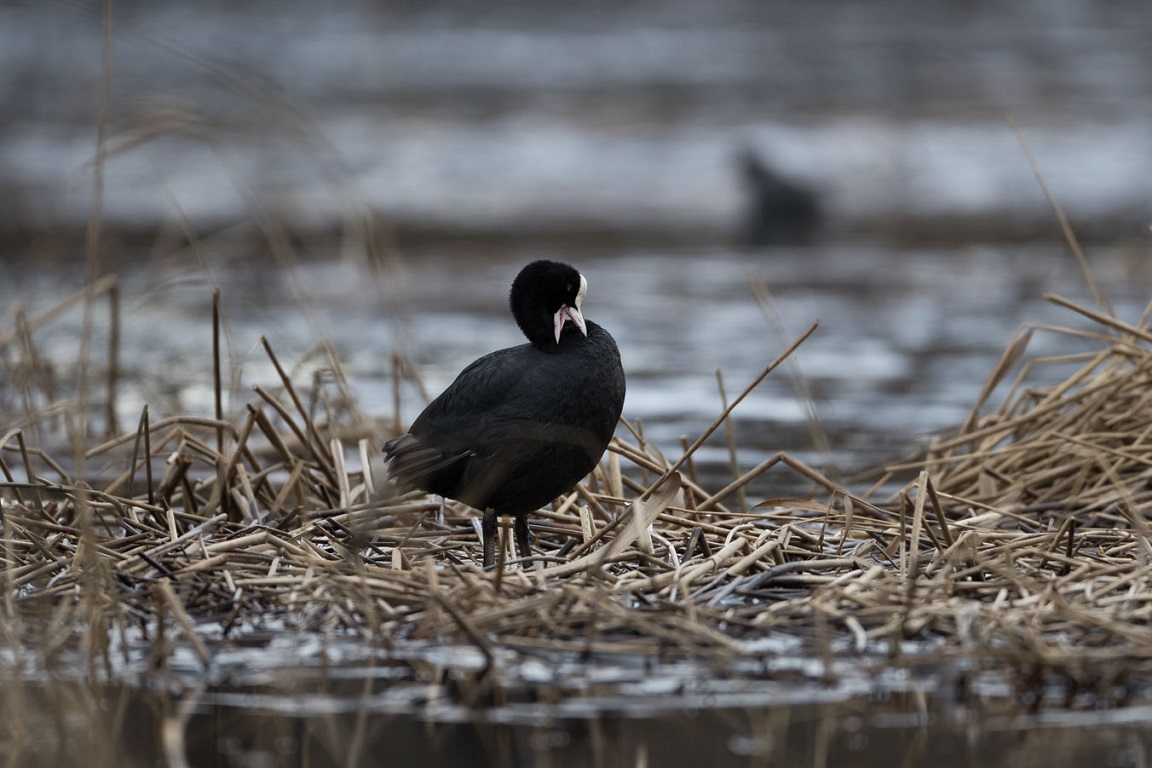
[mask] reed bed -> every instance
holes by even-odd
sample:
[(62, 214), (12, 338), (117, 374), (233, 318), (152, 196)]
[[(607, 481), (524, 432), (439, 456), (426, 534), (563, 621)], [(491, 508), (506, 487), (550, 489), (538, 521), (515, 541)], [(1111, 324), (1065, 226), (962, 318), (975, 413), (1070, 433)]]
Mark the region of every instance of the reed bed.
[[(430, 645), (472, 645), (485, 659), (479, 679), (513, 678), (521, 654), (625, 654), (654, 659), (695, 659), (721, 671), (734, 661), (772, 656), (781, 637), (822, 662), (828, 680), (846, 653), (892, 666), (957, 661), (968, 674), (993, 669), (1025, 688), (1059, 678), (1068, 693), (1127, 699), (1152, 677), (1152, 544), (1145, 515), (1152, 475), (1152, 332), (1144, 316), (1137, 325), (1052, 297), (1096, 325), (1096, 330), (1040, 329), (1085, 337), (1095, 348), (1066, 382), (1031, 388), (1028, 382), (1043, 359), (1021, 365), (1035, 327), (1022, 329), (992, 373), (971, 418), (953, 435), (937, 440), (922, 459), (890, 468), (916, 478), (893, 493), (853, 492), (785, 454), (774, 455), (719, 489), (705, 489), (693, 478), (692, 453), (723, 426), (732, 409), (808, 335), (798, 338), (674, 460), (646, 442), (638, 426), (627, 422), (599, 468), (570, 494), (533, 517), (534, 562), (514, 562), (505, 528), (496, 571), (481, 569), (476, 511), (418, 494), (397, 497), (372, 470), (390, 428), (360, 418), (338, 379), (299, 384), (265, 344), (280, 380), (259, 387), (237, 416), (228, 419), (220, 406), (220, 357), (216, 343), (217, 413), (151, 419), (146, 408), (135, 428), (77, 444), (66, 461), (45, 447), (53, 422), (76, 405), (57, 401), (25, 320), (1, 338), (10, 385), (4, 403), (23, 409), (0, 439), (4, 641), (10, 649), (40, 663), (77, 650), (98, 670), (126, 647), (147, 648), (151, 667), (164, 666), (176, 648), (189, 649), (207, 669), (219, 648), (294, 633), (348, 635), (399, 657)], [(812, 486), (808, 497), (765, 499), (741, 512), (739, 491), (762, 472), (789, 472)], [(987, 408), (991, 395), (1011, 381), (1000, 406)], [(88, 409), (113, 408), (92, 393)], [(102, 379), (112, 400), (115, 373)]]

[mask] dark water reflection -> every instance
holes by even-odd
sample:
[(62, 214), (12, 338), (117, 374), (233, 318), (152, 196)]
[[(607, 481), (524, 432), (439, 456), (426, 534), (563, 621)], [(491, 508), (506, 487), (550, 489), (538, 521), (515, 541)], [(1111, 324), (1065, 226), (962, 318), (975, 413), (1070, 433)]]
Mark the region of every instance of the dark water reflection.
[[(880, 705), (864, 697), (830, 706), (791, 707), (781, 710), (707, 709), (648, 717), (614, 716), (610, 711), (593, 720), (561, 721), (546, 727), (524, 728), (478, 723), (429, 725), (413, 719), (383, 717), (291, 720), (254, 723), (249, 712), (210, 713), (192, 721), (189, 736), (209, 746), (203, 756), (235, 750), (241, 754), (265, 751), (276, 760), (299, 759), (300, 764), (342, 766), (388, 761), (449, 766), (596, 766), (630, 768), (640, 765), (689, 766), (705, 765), (856, 766), (928, 765), (1069, 768), (1102, 758), (1117, 768), (1138, 765), (1152, 744), (1152, 739), (1143, 728), (1116, 726), (1085, 730), (1076, 727), (1014, 728), (1008, 720), (991, 730), (978, 721), (942, 724), (934, 713), (908, 714), (915, 702), (899, 698)], [(359, 755), (348, 750), (359, 727), (365, 735)]]
[(267, 696), (260, 692), (214, 689), (172, 698), (145, 688), (95, 688), (59, 683), (8, 690), (9, 701), (22, 700), (27, 722), (42, 718), (35, 737), (11, 740), (5, 751), (8, 766), (113, 765), (215, 765), (232, 767), (397, 765), (454, 766), (697, 766), (701, 765), (849, 767), (854, 766), (931, 765), (1021, 768), (1072, 768), (1090, 763), (1120, 768), (1144, 765), (1152, 740), (1139, 718), (1087, 712), (1065, 717), (1039, 717), (1009, 710), (947, 706), (924, 692), (887, 693), (807, 704), (783, 704), (775, 707), (679, 706), (666, 700), (658, 713), (617, 710), (609, 699), (584, 717), (549, 716), (546, 701), (530, 705), (539, 711), (531, 723), (512, 723), (497, 710), (477, 708), (464, 717), (448, 720), (379, 711), (379, 692), (365, 695), (363, 682), (322, 684), (324, 690)]

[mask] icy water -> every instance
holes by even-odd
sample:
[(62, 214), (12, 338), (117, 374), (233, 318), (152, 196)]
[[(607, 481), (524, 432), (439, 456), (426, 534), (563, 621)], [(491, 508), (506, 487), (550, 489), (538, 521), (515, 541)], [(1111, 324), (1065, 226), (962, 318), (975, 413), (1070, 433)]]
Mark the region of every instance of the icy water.
[[(1152, 4), (1063, 0), (987, 4), (642, 0), (548, 8), (520, 3), (116, 3), (103, 187), (104, 265), (122, 280), (120, 423), (132, 424), (146, 403), (154, 414), (212, 412), (210, 290), (221, 287), (237, 409), (253, 384), (273, 381), (260, 336), (290, 365), (325, 338), (334, 342), (363, 411), (383, 421), (392, 414), (392, 355), (412, 361), (431, 395), (476, 355), (521, 341), (505, 309), (508, 282), (524, 262), (545, 256), (575, 263), (591, 283), (585, 312), (616, 335), (630, 380), (625, 411), (666, 454), (705, 428), (721, 409), (717, 370), (731, 398), (814, 321), (820, 329), (736, 410), (733, 421), (743, 469), (782, 449), (862, 491), (864, 469), (919, 451), (931, 435), (963, 422), (995, 362), (1021, 322), (1091, 327), (1084, 319), (1043, 301), (1045, 291), (1093, 303), (1008, 118), (1015, 120), (1051, 190), (1086, 237), (1094, 274), (1124, 320), (1135, 323), (1152, 293), (1147, 234), (1152, 172)], [(828, 686), (803, 647), (765, 652), (771, 667), (742, 677), (687, 665), (650, 671), (640, 659), (526, 663), (511, 676), (537, 682), (500, 706), (463, 707), (454, 671), (474, 662), (460, 649), (430, 650), (420, 662), (431, 671), (416, 683), (360, 658), (330, 660), (331, 649), (275, 645), (227, 660), (203, 680), (191, 665), (166, 681), (126, 671), (139, 687), (33, 686), (12, 699), (44, 713), (44, 730), (4, 753), (17, 764), (54, 765), (124, 744), (137, 763), (201, 764), (670, 765), (1146, 765), (1149, 748), (1144, 709), (1026, 713), (998, 680), (968, 697), (954, 695), (946, 670), (904, 677), (871, 658)], [(34, 316), (82, 285), (80, 237), (92, 206), (94, 139), (100, 104), (101, 23), (91, 5), (38, 2), (0, 6), (0, 299), (6, 319), (19, 307)], [(742, 198), (732, 164), (737, 147), (750, 147), (819, 195), (827, 220), (811, 247), (735, 248)], [(368, 210), (395, 229), (398, 257), (381, 276), (369, 271), (342, 230)], [(74, 370), (83, 316), (77, 309), (36, 330), (37, 349), (63, 372)], [(275, 261), (259, 232), (271, 222), (304, 244), (290, 264)], [(719, 438), (703, 448), (696, 466), (713, 485), (728, 478), (727, 451)], [(1030, 350), (1050, 357), (1085, 350), (1092, 343), (1042, 330)], [(787, 473), (768, 473), (751, 488), (752, 498), (802, 490)], [(92, 722), (110, 722), (111, 741), (83, 742)], [(406, 387), (401, 422), (417, 413), (422, 397)], [(109, 338), (106, 316), (96, 312), (96, 355)], [(1069, 368), (1055, 366), (1037, 382), (1060, 380)]]

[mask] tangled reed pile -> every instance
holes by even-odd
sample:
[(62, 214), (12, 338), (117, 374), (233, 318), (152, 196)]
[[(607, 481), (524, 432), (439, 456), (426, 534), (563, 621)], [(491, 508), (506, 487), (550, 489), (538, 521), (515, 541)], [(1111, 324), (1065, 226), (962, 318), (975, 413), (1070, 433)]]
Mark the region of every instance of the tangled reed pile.
[[(971, 419), (954, 435), (936, 442), (922, 461), (892, 469), (914, 479), (893, 494), (853, 493), (784, 454), (772, 457), (717, 492), (694, 481), (691, 458), (707, 433), (672, 461), (629, 426), (597, 470), (570, 495), (533, 518), (535, 564), (508, 561), (507, 530), (497, 572), (481, 570), (475, 511), (418, 495), (391, 497), (368, 470), (388, 430), (353, 417), (338, 382), (301, 388), (267, 349), (281, 376), (276, 388), (259, 388), (238, 419), (174, 416), (151, 422), (146, 410), (137, 428), (77, 451), (68, 467), (30, 439), (66, 410), (38, 388), (36, 352), (26, 325), (2, 339), (9, 386), (4, 404), (32, 404), (0, 438), (4, 642), (47, 659), (68, 648), (106, 657), (118, 638), (136, 638), (161, 664), (176, 645), (191, 648), (206, 665), (221, 644), (292, 632), (348, 633), (392, 651), (416, 642), (475, 645), (493, 669), (518, 652), (624, 653), (704, 660), (717, 666), (755, 652), (763, 638), (793, 637), (832, 671), (836, 652), (882, 652), (896, 665), (905, 640), (931, 640), (935, 659), (954, 657), (1013, 672), (1017, 679), (1057, 675), (1079, 689), (1134, 691), (1126, 683), (1152, 676), (1152, 544), (1145, 515), (1152, 493), (1152, 330), (1144, 317), (1136, 326), (1053, 298), (1096, 322), (1097, 331), (1045, 330), (1083, 335), (1096, 346), (1067, 380), (1055, 386), (1028, 388), (1029, 376), (1042, 360), (1025, 365), (1000, 406), (980, 416), (984, 403), (1023, 359), (1034, 328), (1022, 329), (992, 374)], [(772, 470), (796, 472), (813, 487), (808, 499), (768, 499), (742, 511), (734, 493), (756, 475)]]

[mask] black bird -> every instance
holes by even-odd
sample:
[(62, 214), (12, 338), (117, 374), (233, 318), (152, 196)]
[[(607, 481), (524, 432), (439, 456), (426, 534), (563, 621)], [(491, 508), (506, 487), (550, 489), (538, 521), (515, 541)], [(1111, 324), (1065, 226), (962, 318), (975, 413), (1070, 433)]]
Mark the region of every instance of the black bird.
[(524, 266), (512, 284), (509, 299), (512, 315), (530, 343), (493, 352), (474, 361), (414, 420), (409, 433), (388, 441), (384, 447), (391, 478), (400, 487), (414, 487), (466, 503), (482, 511), (484, 566), (494, 564), (496, 515), (513, 515), (518, 552), (523, 559), (531, 556), (527, 515), (568, 491), (598, 464), (614, 432), (625, 398), (625, 380), (618, 349), (612, 335), (594, 322), (586, 321), (579, 310), (588, 286), (584, 276), (567, 264), (542, 260)]
[(813, 191), (779, 174), (751, 149), (742, 149), (736, 157), (746, 197), (742, 226), (742, 240), (747, 245), (754, 246), (807, 244), (814, 241), (823, 219), (819, 198)]

